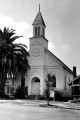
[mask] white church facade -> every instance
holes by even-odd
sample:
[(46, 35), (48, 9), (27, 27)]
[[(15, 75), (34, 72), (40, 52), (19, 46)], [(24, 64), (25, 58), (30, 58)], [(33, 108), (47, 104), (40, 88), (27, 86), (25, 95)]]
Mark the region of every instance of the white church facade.
[(48, 50), (48, 41), (45, 37), (45, 30), (46, 26), (41, 13), (40, 10), (37, 14), (36, 18), (34, 20), (33, 25), (32, 23), (33, 27), (33, 35), (30, 39), (30, 50), (29, 48), (30, 58), (29, 57), (30, 70), (28, 72), (26, 79), (25, 77), (26, 82), (26, 86), (28, 86), (28, 95), (34, 95), (39, 94), (37, 95), (42, 95), (44, 94), (45, 86), (45, 80), (48, 73), (50, 73), (55, 76), (56, 80), (56, 84), (55, 89), (60, 90), (64, 90), (66, 88), (68, 91), (69, 87), (67, 84), (71, 79), (72, 81), (73, 75), (73, 73), (71, 69), (67, 67), (64, 63)]
[[(32, 25), (33, 25), (33, 35), (30, 39), (29, 52), (30, 55), (29, 60), (30, 69), (28, 71), (27, 75), (25, 75), (25, 86), (29, 87), (28, 88), (28, 95), (43, 95), (46, 87), (45, 82), (46, 77), (48, 73), (50, 73), (55, 76), (56, 80), (56, 82), (55, 89), (60, 90), (69, 90), (69, 87), (67, 83), (71, 80), (73, 79), (73, 71), (68, 67), (58, 58), (52, 53), (48, 50), (48, 41), (45, 36), (45, 30), (46, 26), (41, 13), (40, 10), (39, 11), (36, 16)], [(14, 86), (15, 90), (17, 86), (21, 84), (20, 77), (17, 77), (19, 78), (15, 81)]]

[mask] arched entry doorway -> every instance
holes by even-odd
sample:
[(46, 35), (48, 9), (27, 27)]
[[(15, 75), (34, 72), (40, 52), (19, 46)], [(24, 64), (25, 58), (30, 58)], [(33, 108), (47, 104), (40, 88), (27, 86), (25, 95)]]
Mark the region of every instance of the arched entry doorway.
[(36, 77), (32, 79), (31, 84), (31, 94), (34, 95), (40, 95), (40, 79)]

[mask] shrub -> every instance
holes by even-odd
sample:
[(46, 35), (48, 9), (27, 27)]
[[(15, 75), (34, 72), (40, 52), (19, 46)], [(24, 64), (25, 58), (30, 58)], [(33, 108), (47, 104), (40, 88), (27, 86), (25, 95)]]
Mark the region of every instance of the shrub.
[(0, 94), (0, 99), (9, 99), (9, 96), (5, 94)]
[(45, 89), (45, 95), (46, 99), (49, 99), (50, 95), (50, 91), (47, 89)]
[(63, 94), (62, 91), (57, 91), (56, 89), (55, 94), (55, 101), (62, 101), (63, 99), (62, 100), (63, 96), (62, 98)]
[(74, 98), (72, 101), (72, 103), (77, 103), (78, 101), (78, 99)]
[(67, 101), (71, 99), (71, 93), (69, 91), (57, 90), (55, 92), (55, 100), (58, 101)]
[(23, 99), (24, 99), (26, 94), (29, 94), (27, 92), (28, 88), (26, 87), (24, 87), (18, 86), (14, 95), (14, 98)]
[(40, 95), (35, 96), (37, 95), (28, 95), (26, 99), (34, 100), (35, 99), (41, 100), (45, 100), (45, 97)]
[(80, 97), (76, 100), (78, 100), (79, 103), (80, 101)]
[(45, 100), (45, 96), (41, 96), (40, 100)]

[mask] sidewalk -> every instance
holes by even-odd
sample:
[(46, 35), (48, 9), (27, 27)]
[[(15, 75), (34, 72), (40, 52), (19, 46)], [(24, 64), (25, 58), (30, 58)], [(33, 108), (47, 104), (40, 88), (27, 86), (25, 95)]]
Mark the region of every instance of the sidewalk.
[(6, 104), (4, 103), (10, 104), (14, 104), (26, 106), (34, 106), (45, 107), (49, 107), (56, 108), (54, 107), (58, 108), (67, 109), (80, 110), (80, 103), (76, 103), (64, 102), (50, 101), (49, 104), (50, 102), (50, 106), (47, 106), (47, 101), (45, 100), (0, 100), (0, 104)]
[(59, 102), (53, 101), (55, 102), (51, 102), (51, 105), (61, 108), (68, 109), (80, 110), (80, 103), (76, 103), (64, 102)]

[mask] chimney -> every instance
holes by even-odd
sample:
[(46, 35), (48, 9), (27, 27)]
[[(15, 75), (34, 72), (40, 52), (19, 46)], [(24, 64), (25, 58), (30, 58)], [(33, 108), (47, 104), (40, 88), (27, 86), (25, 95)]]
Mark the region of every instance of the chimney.
[(76, 78), (77, 74), (76, 76), (76, 67), (74, 65), (73, 70), (73, 78)]

